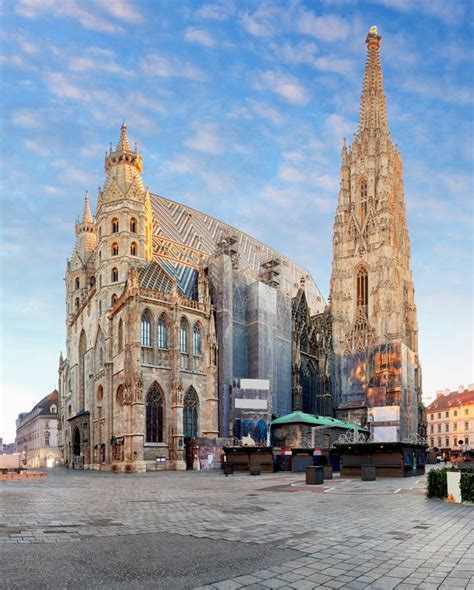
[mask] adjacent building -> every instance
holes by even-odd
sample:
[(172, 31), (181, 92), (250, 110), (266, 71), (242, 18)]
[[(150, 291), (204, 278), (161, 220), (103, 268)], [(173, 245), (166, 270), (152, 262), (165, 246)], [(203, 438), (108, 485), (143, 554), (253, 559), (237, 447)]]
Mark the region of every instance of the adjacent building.
[(472, 449), (474, 445), (474, 384), (470, 384), (466, 389), (462, 384), (457, 391), (444, 390), (436, 392), (436, 398), (426, 409), (428, 429), (427, 438), (431, 447), (435, 447), (443, 451), (460, 451)]
[(16, 452), (20, 453), (23, 464), (26, 468), (54, 467), (61, 461), (58, 449), (57, 427), (58, 423), (58, 391), (54, 390), (46, 396), (29, 412), (20, 414), (16, 422)]

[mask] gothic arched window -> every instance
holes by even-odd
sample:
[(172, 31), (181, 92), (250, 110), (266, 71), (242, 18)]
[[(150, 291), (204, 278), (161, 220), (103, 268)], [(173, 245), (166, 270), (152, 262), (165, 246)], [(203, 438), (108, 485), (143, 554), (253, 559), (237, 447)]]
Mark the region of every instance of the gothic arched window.
[(198, 423), (198, 397), (193, 387), (192, 386), (188, 388), (184, 397), (183, 410), (183, 431), (184, 437), (196, 437), (198, 431), (197, 427)]
[(141, 345), (145, 347), (151, 347), (151, 320), (149, 312), (145, 311), (142, 316), (141, 321)]
[(201, 329), (199, 323), (194, 324), (193, 333), (193, 354), (196, 355), (201, 355), (202, 353), (202, 342)]
[(77, 277), (75, 280), (75, 288), (76, 290), (80, 288), (80, 279)]
[(360, 187), (360, 214), (362, 223), (364, 221), (367, 214), (367, 194), (368, 196), (367, 187), (367, 182), (366, 180), (362, 180)]
[(137, 229), (137, 222), (135, 218), (131, 218), (130, 221), (130, 232), (132, 233), (136, 233)]
[(111, 255), (113, 256), (117, 256), (119, 253), (119, 248), (118, 243), (114, 242), (111, 247)]
[(161, 389), (158, 384), (153, 383), (148, 392), (146, 398), (146, 442), (151, 443), (158, 443), (163, 442), (163, 394)]
[(123, 323), (122, 319), (119, 320), (118, 329), (118, 352), (121, 352), (123, 349)]
[(368, 308), (368, 275), (367, 271), (365, 267), (358, 267), (356, 275), (356, 289), (357, 297), (356, 301), (357, 307), (362, 307), (365, 313), (367, 314)]
[(115, 294), (113, 294), (111, 298), (111, 305), (114, 305), (116, 303), (117, 299), (117, 295)]
[(159, 319), (158, 323), (157, 332), (157, 344), (159, 349), (168, 349), (168, 328), (166, 318), (164, 314), (162, 314)]
[(188, 353), (188, 324), (185, 318), (182, 318), (180, 323), (179, 340), (179, 349), (181, 353)]
[(119, 221), (117, 218), (113, 218), (112, 221), (112, 225), (111, 230), (112, 228), (112, 233), (118, 233), (119, 229)]
[(132, 242), (130, 246), (130, 255), (135, 256), (137, 255), (137, 244), (134, 242)]
[(79, 340), (79, 348), (78, 352), (79, 362), (79, 410), (84, 409), (85, 399), (86, 375), (86, 367), (85, 358), (87, 350), (87, 346), (86, 335), (84, 330), (82, 330)]
[(115, 267), (114, 267), (111, 272), (111, 278), (112, 282), (118, 282), (118, 269)]

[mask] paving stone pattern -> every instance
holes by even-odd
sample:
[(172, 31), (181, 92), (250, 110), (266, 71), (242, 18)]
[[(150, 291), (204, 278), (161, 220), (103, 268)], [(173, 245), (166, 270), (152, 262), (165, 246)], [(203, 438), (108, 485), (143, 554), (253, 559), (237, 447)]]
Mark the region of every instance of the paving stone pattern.
[(450, 504), (439, 500), (427, 500), (424, 495), (425, 478), (390, 479), (365, 482), (337, 478), (321, 486), (306, 486), (302, 475), (285, 473), (255, 477), (243, 474), (226, 477), (219, 472), (165, 472), (141, 474), (115, 474), (92, 472), (75, 472), (59, 469), (50, 472), (46, 480), (0, 482), (0, 549), (16, 544), (21, 559), (21, 545), (86, 542), (93, 537), (111, 537), (165, 532), (185, 536), (271, 546), (295, 550), (300, 557), (265, 569), (245, 572), (230, 579), (209, 578), (209, 584), (199, 589), (232, 590), (238, 588), (258, 589), (279, 588), (309, 589), (314, 588), (443, 589), (474, 588), (474, 506)]

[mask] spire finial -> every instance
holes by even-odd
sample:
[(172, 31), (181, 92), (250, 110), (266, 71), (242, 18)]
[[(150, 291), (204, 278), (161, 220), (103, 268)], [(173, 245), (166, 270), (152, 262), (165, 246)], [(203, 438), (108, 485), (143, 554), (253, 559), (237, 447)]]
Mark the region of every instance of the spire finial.
[(377, 27), (375, 25), (370, 28), (366, 38), (367, 50), (367, 56), (360, 107), (359, 132), (366, 129), (379, 129), (388, 132), (386, 114), (385, 97), (383, 87), (383, 81), (382, 68), (380, 58), (380, 42), (382, 38), (378, 33)]
[(124, 119), (121, 126), (121, 132), (119, 141), (117, 145), (116, 151), (124, 151), (126, 150), (131, 151), (131, 149), (128, 138), (127, 133), (127, 127)]
[(83, 222), (81, 223), (92, 223), (93, 220), (92, 217), (90, 209), (90, 205), (89, 194), (86, 190), (85, 197), (84, 209)]

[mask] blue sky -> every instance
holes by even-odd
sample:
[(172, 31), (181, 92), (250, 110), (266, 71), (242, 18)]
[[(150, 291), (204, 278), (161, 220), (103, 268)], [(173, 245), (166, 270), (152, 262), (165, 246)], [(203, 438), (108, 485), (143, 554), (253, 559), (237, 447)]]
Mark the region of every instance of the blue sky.
[(123, 117), (127, 122), (130, 141), (137, 141), (144, 158), (143, 178), (150, 190), (190, 205), (245, 230), (308, 267), (326, 297), (331, 265), (331, 233), (339, 186), (339, 156), (343, 136), (350, 140), (356, 130), (368, 28), (376, 23), (382, 36), (382, 55), (390, 131), (402, 153), (419, 325), (419, 343), (426, 397), (432, 396), (437, 389), (472, 383), (473, 296), (473, 214), (472, 3), (468, 0), (348, 0), (261, 2), (247, 0), (214, 2), (150, 0), (4, 0), (1, 4), (0, 98), (1, 144), (1, 361), (2, 397), (0, 436), (13, 441), (17, 413), (28, 410), (57, 385), (57, 356), (65, 347), (64, 270), (74, 244), (74, 221), (82, 210), (84, 193), (89, 190), (93, 203), (103, 179), (103, 158), (110, 141), (117, 142)]

